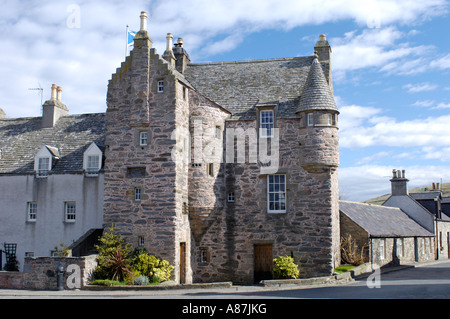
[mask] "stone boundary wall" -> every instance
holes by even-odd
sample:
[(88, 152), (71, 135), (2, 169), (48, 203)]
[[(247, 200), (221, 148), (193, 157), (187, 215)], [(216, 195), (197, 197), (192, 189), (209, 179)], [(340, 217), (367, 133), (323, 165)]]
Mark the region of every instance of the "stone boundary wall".
[[(57, 290), (57, 269), (60, 265), (64, 267), (64, 289), (74, 289), (75, 286), (82, 288), (88, 285), (90, 281), (90, 276), (97, 265), (96, 259), (98, 255), (93, 255), (85, 257), (47, 257), (25, 258), (24, 267), (24, 272), (0, 272), (0, 289), (17, 289), (40, 290)], [(68, 284), (72, 285), (69, 288)]]

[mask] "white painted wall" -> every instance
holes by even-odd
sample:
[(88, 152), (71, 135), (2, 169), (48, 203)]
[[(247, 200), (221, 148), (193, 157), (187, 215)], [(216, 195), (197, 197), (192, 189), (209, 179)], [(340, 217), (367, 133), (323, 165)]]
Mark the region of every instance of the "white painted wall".
[[(46, 178), (37, 178), (33, 175), (21, 176), (0, 176), (0, 249), (3, 249), (3, 243), (17, 243), (17, 259), (19, 263), (19, 269), (23, 270), (24, 257), (26, 252), (34, 252), (35, 257), (49, 256), (54, 247), (62, 243), (69, 245), (76, 241), (89, 230), (95, 228), (103, 228), (103, 203), (104, 177), (102, 173), (95, 177), (87, 177), (83, 174), (68, 174), (66, 175), (50, 175)], [(65, 222), (65, 202), (76, 202), (76, 222)], [(36, 222), (27, 222), (27, 202), (37, 202), (37, 217)], [(3, 254), (3, 266), (5, 262), (5, 255)]]

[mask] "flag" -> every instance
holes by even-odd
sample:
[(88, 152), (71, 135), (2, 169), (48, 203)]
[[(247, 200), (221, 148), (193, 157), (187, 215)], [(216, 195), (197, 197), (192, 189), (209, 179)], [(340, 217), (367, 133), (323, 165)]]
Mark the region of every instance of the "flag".
[(129, 49), (132, 49), (134, 46), (134, 39), (136, 35), (137, 32), (135, 31), (127, 30), (128, 39), (127, 41), (127, 45)]
[(134, 47), (134, 39), (136, 35), (137, 32), (135, 31), (129, 30), (129, 26), (127, 24), (127, 40), (126, 51), (125, 56), (127, 56), (131, 49), (132, 50)]

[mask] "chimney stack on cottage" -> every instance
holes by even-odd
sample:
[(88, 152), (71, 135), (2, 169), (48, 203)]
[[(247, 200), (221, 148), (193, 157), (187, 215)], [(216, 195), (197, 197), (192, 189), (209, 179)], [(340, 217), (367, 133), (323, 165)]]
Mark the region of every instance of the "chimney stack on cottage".
[(392, 174), (393, 172), (393, 176), (391, 180), (390, 179), (391, 183), (392, 196), (396, 196), (409, 195), (408, 187), (408, 183), (409, 181), (405, 176), (405, 170), (399, 170), (393, 169)]
[(51, 99), (45, 102), (43, 106), (42, 123), (42, 128), (52, 128), (56, 123), (60, 117), (68, 115), (69, 111), (67, 107), (62, 102), (62, 87), (53, 84), (51, 88)]
[(176, 60), (176, 65), (175, 63), (176, 69), (177, 71), (183, 74), (186, 68), (186, 67), (191, 61), (186, 51), (183, 47), (184, 42), (182, 38), (178, 38), (177, 42), (174, 47), (173, 50)]

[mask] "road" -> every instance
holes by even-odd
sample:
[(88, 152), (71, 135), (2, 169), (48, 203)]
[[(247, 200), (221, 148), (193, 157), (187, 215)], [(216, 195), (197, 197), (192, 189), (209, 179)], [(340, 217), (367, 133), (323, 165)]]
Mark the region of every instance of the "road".
[(235, 300), (286, 299), (450, 299), (450, 260), (419, 264), (415, 267), (387, 273), (375, 274), (368, 278), (360, 279), (350, 283), (332, 286), (307, 287), (287, 286), (276, 288), (267, 288), (256, 286), (238, 286), (230, 288), (173, 290), (155, 291), (109, 291), (105, 292), (87, 291), (49, 291), (45, 292), (35, 291), (0, 290), (0, 299), (25, 299), (29, 298), (36, 299), (124, 299), (178, 299), (182, 300), (209, 299), (216, 300), (220, 299)]

